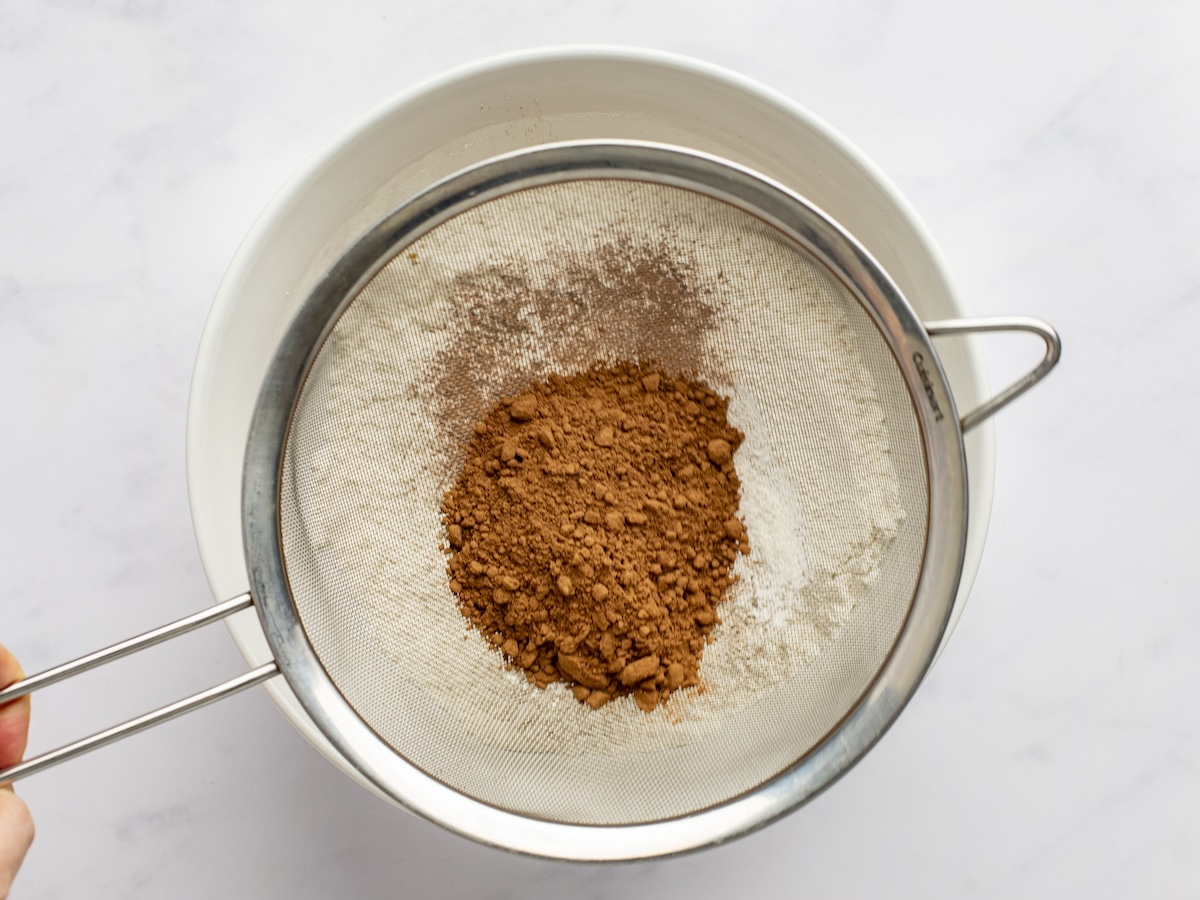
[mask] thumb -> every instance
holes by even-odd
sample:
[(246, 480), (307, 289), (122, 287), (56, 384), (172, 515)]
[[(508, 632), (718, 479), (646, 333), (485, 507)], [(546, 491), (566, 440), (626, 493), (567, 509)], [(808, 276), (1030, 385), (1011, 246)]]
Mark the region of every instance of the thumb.
[(22, 800), (9, 790), (0, 790), (0, 898), (8, 897), (10, 886), (19, 868), (34, 837), (34, 825), (28, 809)]

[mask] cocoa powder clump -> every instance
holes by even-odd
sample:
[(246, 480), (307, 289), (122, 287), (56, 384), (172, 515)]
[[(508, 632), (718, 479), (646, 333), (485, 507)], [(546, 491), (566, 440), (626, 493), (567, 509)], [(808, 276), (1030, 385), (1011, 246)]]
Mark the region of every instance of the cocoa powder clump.
[(443, 500), (450, 585), (466, 618), (537, 687), (567, 681), (576, 699), (597, 709), (615, 697), (632, 693), (639, 707), (648, 712), (679, 688), (698, 685), (701, 654), (719, 618), (718, 608), (734, 578), (730, 570), (738, 553), (750, 551), (745, 528), (738, 516), (739, 483), (732, 458), (744, 435), (726, 421), (727, 401), (700, 380), (672, 376), (652, 367), (626, 362), (564, 377), (555, 373), (494, 405), (474, 428), (460, 476)]

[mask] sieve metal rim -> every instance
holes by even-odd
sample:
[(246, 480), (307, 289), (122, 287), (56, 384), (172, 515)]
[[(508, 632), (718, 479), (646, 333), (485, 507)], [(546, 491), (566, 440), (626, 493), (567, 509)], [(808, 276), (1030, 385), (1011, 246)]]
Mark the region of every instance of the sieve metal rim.
[[(627, 859), (683, 852), (729, 839), (766, 824), (821, 792), (868, 751), (897, 717), (931, 664), (951, 612), (965, 554), (967, 511), (965, 450), (954, 400), (929, 336), (902, 294), (868, 253), (826, 214), (783, 186), (738, 164), (690, 149), (635, 141), (574, 141), (505, 154), (452, 175), (405, 203), (360, 238), (335, 264), (307, 298), (281, 340), (263, 383), (248, 434), (243, 479), (243, 536), (248, 574), (260, 621), (279, 668), (312, 720), (358, 772), (406, 808), (476, 840), (521, 852), (570, 859)], [(344, 308), (383, 266), (424, 234), (458, 214), (509, 192), (580, 178), (646, 181), (695, 191), (730, 204), (769, 223), (813, 253), (853, 292), (880, 330), (909, 389), (924, 445), (929, 487), (929, 523), (926, 553), (912, 607), (896, 642), (872, 684), (840, 724), (800, 760), (754, 790), (713, 807), (675, 818), (632, 825), (588, 826), (546, 821), (496, 808), (462, 794), (403, 759), (349, 705), (322, 666), (305, 633), (288, 586), (279, 521), (282, 464), (294, 409), (313, 361)]]

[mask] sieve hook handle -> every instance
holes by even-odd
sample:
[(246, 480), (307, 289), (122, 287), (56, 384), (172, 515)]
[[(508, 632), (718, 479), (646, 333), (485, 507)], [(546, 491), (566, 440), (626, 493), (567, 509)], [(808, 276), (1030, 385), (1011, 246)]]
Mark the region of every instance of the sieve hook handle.
[(1020, 331), (1034, 334), (1042, 338), (1045, 345), (1045, 353), (1039, 364), (1024, 376), (973, 410), (961, 417), (960, 424), (964, 433), (988, 418), (1039, 382), (1055, 367), (1061, 357), (1061, 341), (1055, 329), (1047, 323), (1037, 318), (1021, 316), (1002, 317), (931, 321), (924, 323), (925, 330), (931, 337), (986, 332)]
[[(223, 683), (80, 740), (0, 770), (0, 786), (7, 784), (192, 711), (269, 679), (280, 673), (277, 664), (273, 661)], [(253, 605), (252, 596), (246, 593), (195, 614), (26, 678), (0, 690), (0, 706), (67, 678), (222, 619)]]

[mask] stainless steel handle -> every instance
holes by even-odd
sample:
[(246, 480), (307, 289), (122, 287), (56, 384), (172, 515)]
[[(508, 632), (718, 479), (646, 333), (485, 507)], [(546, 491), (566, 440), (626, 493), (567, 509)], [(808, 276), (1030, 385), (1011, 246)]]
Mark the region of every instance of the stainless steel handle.
[[(194, 710), (264, 681), (279, 674), (277, 663), (271, 662), (235, 678), (159, 709), (0, 771), (0, 786), (9, 783)], [(16, 682), (0, 690), (0, 705), (87, 670), (219, 620), (253, 605), (252, 596), (247, 593), (182, 619)]]
[(1003, 317), (932, 321), (924, 323), (925, 330), (932, 338), (936, 336), (985, 332), (1020, 331), (1032, 333), (1042, 338), (1045, 344), (1045, 354), (1040, 363), (1026, 375), (973, 410), (960, 418), (961, 429), (965, 432), (988, 418), (1036, 384), (1057, 364), (1061, 355), (1061, 341), (1054, 327), (1039, 319), (1020, 316)]

